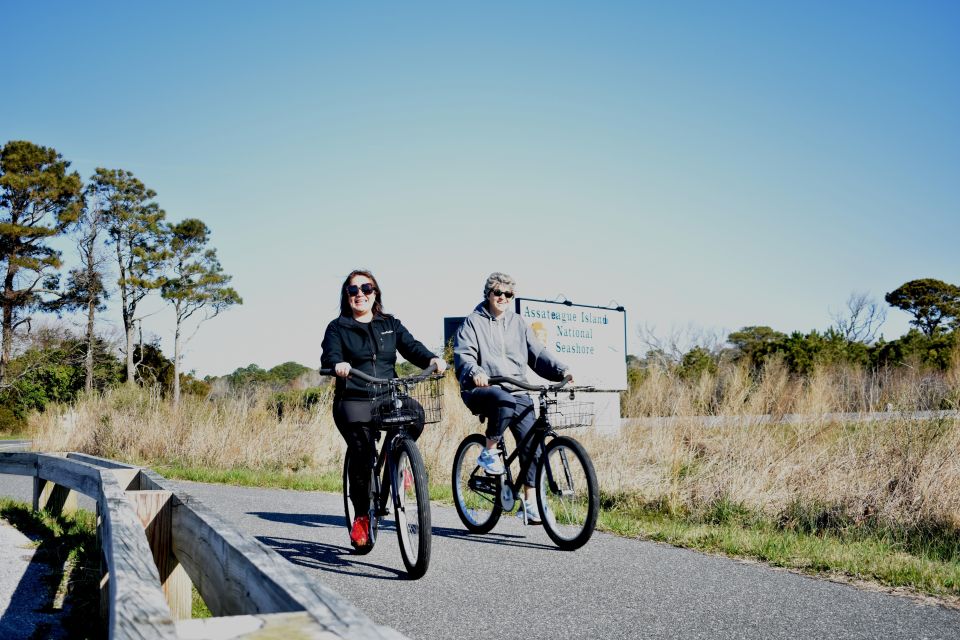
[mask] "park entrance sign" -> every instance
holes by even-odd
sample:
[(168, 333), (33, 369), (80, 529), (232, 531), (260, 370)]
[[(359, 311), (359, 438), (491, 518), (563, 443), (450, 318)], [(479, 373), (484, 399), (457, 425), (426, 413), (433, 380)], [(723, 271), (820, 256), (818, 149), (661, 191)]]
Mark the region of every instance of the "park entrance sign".
[[(516, 311), (532, 329), (537, 338), (553, 356), (571, 368), (576, 386), (594, 386), (597, 391), (580, 395), (594, 406), (594, 428), (600, 432), (617, 433), (620, 427), (620, 402), (619, 392), (627, 389), (626, 364), (626, 327), (625, 312), (622, 307), (610, 308), (574, 304), (570, 302), (553, 302), (535, 299), (517, 298)], [(536, 381), (536, 374), (528, 372), (529, 376)]]
[(545, 345), (549, 353), (571, 368), (577, 385), (593, 386), (599, 391), (621, 391), (627, 389), (626, 364), (626, 329), (625, 312), (622, 307), (613, 308), (579, 305), (568, 302), (553, 302), (519, 297), (516, 301), (516, 311), (531, 328), (539, 341)]

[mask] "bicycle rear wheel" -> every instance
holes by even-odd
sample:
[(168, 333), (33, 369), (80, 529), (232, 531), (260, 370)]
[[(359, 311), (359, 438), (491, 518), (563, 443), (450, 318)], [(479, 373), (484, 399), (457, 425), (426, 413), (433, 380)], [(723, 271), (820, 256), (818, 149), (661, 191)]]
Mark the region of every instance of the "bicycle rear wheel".
[(563, 550), (573, 550), (585, 545), (594, 531), (599, 509), (599, 494), (595, 472), (587, 451), (575, 440), (564, 435), (553, 439), (546, 447), (538, 465), (537, 501), (547, 535)]
[(394, 494), (395, 519), (403, 562), (406, 567), (410, 578), (416, 579), (423, 576), (428, 569), (431, 552), (431, 519), (427, 473), (419, 450), (415, 442), (407, 438), (402, 438), (398, 444), (396, 452), (396, 476), (393, 480), (396, 490)]
[[(368, 533), (369, 545), (362, 547), (353, 547), (355, 553), (361, 556), (372, 551), (376, 540), (379, 524), (375, 511), (375, 481), (372, 470), (369, 488), (369, 522)], [(350, 498), (350, 478), (349, 474), (350, 454), (349, 449), (345, 456), (342, 476), (343, 498), (347, 532), (349, 538), (356, 515), (352, 500)]]
[(454, 502), (458, 514), (465, 527), (473, 533), (487, 533), (496, 525), (502, 511), (502, 507), (499, 498), (502, 485), (502, 476), (488, 476), (477, 464), (477, 458), (486, 445), (486, 438), (480, 434), (472, 434), (463, 440), (459, 446), (455, 455), (451, 476)]

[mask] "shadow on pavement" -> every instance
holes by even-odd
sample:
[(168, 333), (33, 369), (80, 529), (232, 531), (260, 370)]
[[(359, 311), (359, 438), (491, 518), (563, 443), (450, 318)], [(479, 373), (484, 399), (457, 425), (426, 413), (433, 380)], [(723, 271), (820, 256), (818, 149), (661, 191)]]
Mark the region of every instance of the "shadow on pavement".
[[(339, 573), (346, 575), (386, 580), (406, 579), (406, 573), (393, 568), (372, 563), (359, 561), (360, 556), (352, 554), (348, 548), (315, 542), (266, 536), (257, 536), (256, 539), (274, 550), (290, 562), (304, 567)], [(381, 541), (382, 544), (389, 541)]]
[(484, 534), (475, 534), (463, 529), (432, 526), (432, 536), (437, 537), (462, 540), (476, 543), (518, 547), (520, 548), (541, 549), (554, 551), (559, 549), (553, 545), (530, 541), (525, 535), (499, 533), (495, 531)]
[(308, 527), (322, 527), (329, 526), (341, 528), (345, 528), (345, 519), (343, 515), (329, 515), (312, 513), (310, 514), (299, 514), (268, 512), (247, 512), (248, 515), (252, 515), (269, 521)]
[[(432, 536), (467, 541), (475, 543), (535, 549), (558, 550), (554, 545), (531, 541), (524, 535), (492, 532), (485, 534), (473, 534), (464, 529), (432, 526)], [(342, 528), (346, 531), (344, 517), (339, 515), (312, 514), (299, 514), (268, 512), (246, 512), (252, 515), (268, 521), (307, 527), (331, 527)], [(391, 531), (396, 529), (392, 519), (381, 520), (381, 531)], [(311, 544), (304, 541), (303, 544)]]

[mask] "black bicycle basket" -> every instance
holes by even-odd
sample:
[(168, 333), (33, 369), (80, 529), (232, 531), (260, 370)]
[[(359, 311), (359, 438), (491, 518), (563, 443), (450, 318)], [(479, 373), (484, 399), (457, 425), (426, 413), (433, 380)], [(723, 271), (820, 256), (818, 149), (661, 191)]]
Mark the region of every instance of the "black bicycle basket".
[(443, 375), (434, 375), (425, 378), (408, 381), (400, 379), (383, 384), (372, 384), (368, 386), (371, 397), (371, 414), (373, 423), (380, 428), (389, 428), (403, 424), (420, 422), (421, 417), (424, 424), (438, 423), (442, 419)]
[(555, 430), (588, 426), (593, 424), (595, 415), (594, 403), (582, 401), (578, 399), (572, 400), (560, 398), (548, 401), (546, 415), (551, 425)]

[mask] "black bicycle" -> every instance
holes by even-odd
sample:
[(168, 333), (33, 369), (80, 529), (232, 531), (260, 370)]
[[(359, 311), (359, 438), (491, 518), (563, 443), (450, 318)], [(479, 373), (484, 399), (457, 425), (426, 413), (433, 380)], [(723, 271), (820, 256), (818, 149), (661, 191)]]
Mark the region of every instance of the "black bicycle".
[[(505, 461), (505, 475), (488, 475), (477, 463), (478, 456), (486, 445), (486, 437), (482, 434), (471, 434), (460, 443), (455, 456), (452, 472), (452, 488), (457, 513), (468, 530), (475, 533), (487, 533), (494, 527), (504, 511), (511, 512), (517, 501), (518, 492), (534, 459), (534, 455), (522, 463), (515, 480), (510, 467), (522, 449), (532, 442), (531, 451), (542, 451), (536, 470), (536, 495), (543, 526), (551, 540), (561, 549), (573, 550), (585, 545), (594, 531), (599, 509), (599, 491), (593, 464), (584, 447), (572, 437), (558, 435), (555, 430), (591, 424), (593, 415), (592, 404), (576, 401), (576, 391), (593, 390), (587, 387), (565, 387), (565, 382), (550, 386), (536, 386), (510, 377), (494, 376), (489, 379), (490, 384), (509, 384), (521, 389), (539, 392), (539, 414), (533, 426), (509, 456), (503, 438), (499, 442), (499, 450)], [(568, 398), (559, 398), (561, 390)]]
[[(406, 430), (418, 421), (422, 408), (424, 424), (440, 422), (442, 410), (442, 375), (435, 374), (436, 366), (432, 365), (420, 374), (403, 378), (383, 379), (369, 376), (353, 368), (349, 374), (367, 383), (371, 404), (370, 450), (374, 452), (369, 462), (370, 476), (369, 491), (370, 499), (368, 544), (355, 550), (359, 554), (369, 553), (375, 544), (381, 519), (390, 514), (388, 499), (392, 501), (402, 559), (410, 577), (415, 579), (423, 576), (428, 569), (431, 552), (431, 519), (427, 472), (419, 449)], [(350, 496), (350, 453), (348, 449), (343, 466), (343, 496), (348, 536), (356, 515)], [(320, 369), (322, 375), (335, 375), (333, 369)], [(386, 437), (378, 454), (377, 447), (382, 434)]]

